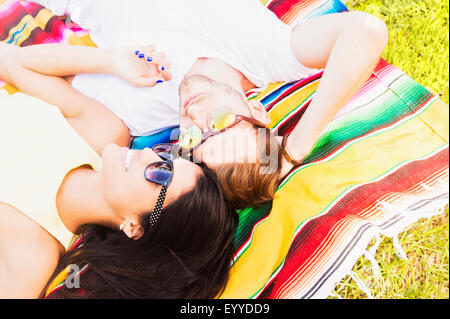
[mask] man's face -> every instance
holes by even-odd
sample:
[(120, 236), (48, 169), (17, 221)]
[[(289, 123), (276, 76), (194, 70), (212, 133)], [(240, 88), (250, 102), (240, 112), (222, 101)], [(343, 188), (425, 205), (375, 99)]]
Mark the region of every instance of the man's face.
[[(180, 125), (181, 131), (186, 128), (192, 125), (196, 125), (204, 132), (208, 131), (211, 115), (216, 110), (221, 107), (226, 106), (232, 109), (235, 113), (249, 117), (255, 118), (264, 124), (268, 124), (268, 116), (262, 105), (255, 112), (253, 104), (248, 103), (244, 95), (237, 90), (228, 85), (213, 80), (207, 77), (200, 75), (193, 75), (185, 79), (180, 86)], [(246, 121), (240, 121), (238, 124), (215, 136), (211, 137), (193, 151), (196, 158), (211, 167), (218, 164), (229, 163), (255, 163), (258, 157), (257, 140), (258, 131), (256, 126)]]

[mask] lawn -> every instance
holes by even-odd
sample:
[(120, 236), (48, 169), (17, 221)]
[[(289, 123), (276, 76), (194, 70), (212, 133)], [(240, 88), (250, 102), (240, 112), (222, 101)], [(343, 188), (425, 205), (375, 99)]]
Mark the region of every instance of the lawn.
[[(449, 98), (449, 6), (448, 0), (350, 0), (345, 2), (350, 10), (359, 10), (368, 12), (384, 20), (388, 27), (390, 39), (382, 57), (390, 63), (400, 68), (418, 82), (439, 96), (448, 104)], [(397, 255), (391, 239), (383, 238), (375, 256), (380, 268), (381, 277), (377, 280), (372, 271), (372, 265), (364, 256), (359, 259), (353, 270), (364, 283), (374, 298), (409, 298), (434, 299), (449, 298), (449, 215), (447, 206), (444, 213), (432, 218), (421, 220), (397, 237), (409, 260), (402, 260)], [(347, 275), (336, 287), (335, 291), (344, 299), (368, 298), (366, 294), (359, 289), (354, 279)]]

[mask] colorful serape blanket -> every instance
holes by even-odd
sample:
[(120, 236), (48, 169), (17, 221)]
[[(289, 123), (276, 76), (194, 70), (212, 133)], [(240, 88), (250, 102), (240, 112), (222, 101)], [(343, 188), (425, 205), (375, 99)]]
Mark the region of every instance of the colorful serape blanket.
[[(449, 152), (448, 145), (448, 107), (439, 98), (411, 79), (404, 72), (384, 61), (380, 61), (370, 78), (347, 105), (343, 107), (324, 132), (303, 166), (292, 171), (280, 185), (273, 203), (259, 209), (246, 209), (239, 211), (240, 222), (235, 240), (238, 249), (229, 282), (221, 298), (326, 298), (342, 278), (349, 274), (355, 262), (363, 255), (371, 256), (372, 250), (366, 250), (370, 241), (380, 235), (396, 238), (397, 234), (420, 218), (440, 213), (448, 201)], [(86, 32), (74, 26), (68, 26), (60, 19), (38, 5), (22, 1), (0, 0), (0, 41), (24, 45), (43, 43), (65, 43), (93, 45)], [(271, 127), (282, 135), (290, 131), (301, 117), (314, 95), (322, 74), (318, 74), (297, 82), (272, 84), (263, 92), (248, 96), (259, 100), (266, 106), (272, 120)], [(307, 18), (326, 13), (347, 10), (341, 2), (333, 0), (260, 0), (286, 24), (299, 17)], [(64, 289), (66, 273), (61, 273), (48, 290), (48, 296), (56, 297), (58, 289)], [(15, 89), (3, 84), (3, 88), (12, 93)]]

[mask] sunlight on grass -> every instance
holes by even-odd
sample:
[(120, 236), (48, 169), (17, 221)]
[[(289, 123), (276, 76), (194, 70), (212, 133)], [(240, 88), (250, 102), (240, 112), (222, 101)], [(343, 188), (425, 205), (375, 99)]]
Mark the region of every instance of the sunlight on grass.
[[(384, 20), (390, 30), (390, 39), (382, 57), (390, 63), (401, 69), (418, 82), (439, 96), (448, 104), (449, 98), (449, 1), (433, 0), (351, 0), (346, 3), (350, 10), (359, 10), (368, 12)], [(381, 277), (377, 280), (372, 271), (372, 265), (365, 257), (361, 257), (352, 269), (369, 289), (373, 297), (379, 299), (449, 299), (449, 211), (447, 206), (445, 213), (431, 218), (421, 220), (405, 231), (399, 234), (398, 239), (409, 260), (402, 260), (397, 255), (391, 239), (386, 238), (382, 240), (375, 256), (380, 268)], [(347, 276), (336, 287), (335, 291), (343, 298), (358, 299), (368, 297), (357, 286), (351, 277)]]
[(346, 3), (350, 10), (366, 11), (384, 20), (389, 29), (389, 42), (382, 56), (385, 60), (406, 72), (411, 77), (431, 91), (437, 94), (448, 104), (449, 98), (449, 2), (440, 0), (351, 0)]

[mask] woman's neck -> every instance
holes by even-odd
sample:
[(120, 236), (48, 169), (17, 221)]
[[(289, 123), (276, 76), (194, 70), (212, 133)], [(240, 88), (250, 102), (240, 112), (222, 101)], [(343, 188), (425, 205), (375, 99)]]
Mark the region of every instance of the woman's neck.
[(120, 220), (115, 215), (105, 200), (101, 191), (102, 187), (102, 183), (101, 174), (93, 170), (90, 167), (84, 166), (73, 170), (67, 174), (62, 183), (57, 194), (56, 203), (59, 215), (63, 223), (71, 232), (75, 233), (78, 228), (85, 224), (99, 224), (110, 227), (116, 227), (120, 224)]

